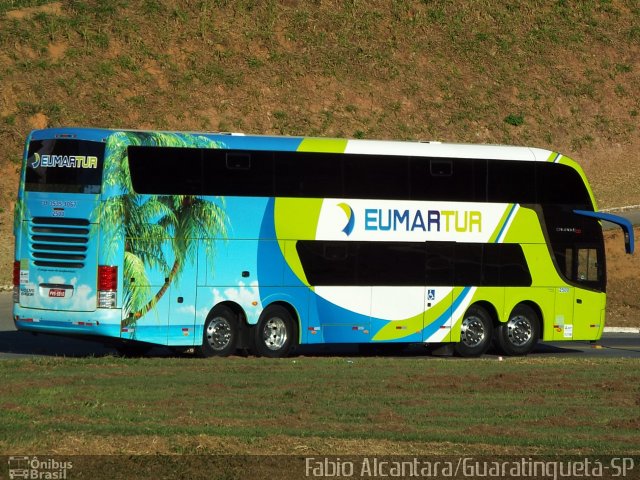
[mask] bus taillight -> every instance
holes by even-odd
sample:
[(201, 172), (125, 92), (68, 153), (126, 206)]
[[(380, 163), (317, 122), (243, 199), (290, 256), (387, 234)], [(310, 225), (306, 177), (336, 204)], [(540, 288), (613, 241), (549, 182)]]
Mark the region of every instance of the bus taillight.
[(102, 266), (98, 266), (98, 308), (115, 308), (116, 306), (118, 279), (118, 273), (117, 266)]
[(14, 261), (13, 276), (13, 303), (19, 303), (19, 299), (20, 277), (20, 261)]

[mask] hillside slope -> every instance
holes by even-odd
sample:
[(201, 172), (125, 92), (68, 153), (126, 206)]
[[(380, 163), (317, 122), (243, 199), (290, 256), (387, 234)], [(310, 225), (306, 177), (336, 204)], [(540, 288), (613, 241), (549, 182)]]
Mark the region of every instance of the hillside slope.
[(601, 207), (640, 204), (640, 170), (638, 163), (640, 113), (640, 7), (637, 0), (514, 2), (510, 0), (451, 1), (265, 0), (205, 0), (182, 2), (163, 0), (134, 0), (86, 1), (6, 0), (0, 4), (0, 234), (0, 284), (10, 283), (12, 204), (17, 183), (16, 168), (28, 130), (47, 126), (70, 125), (191, 130), (216, 130), (274, 134), (337, 136), (362, 138), (435, 139), (440, 141), (525, 144), (562, 151), (584, 166)]

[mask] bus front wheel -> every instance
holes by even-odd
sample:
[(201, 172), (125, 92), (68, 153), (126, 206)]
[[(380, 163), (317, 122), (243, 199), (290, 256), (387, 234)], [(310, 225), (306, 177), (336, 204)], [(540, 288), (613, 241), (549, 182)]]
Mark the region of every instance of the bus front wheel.
[(219, 356), (228, 356), (235, 352), (239, 333), (238, 328), (238, 320), (237, 316), (232, 309), (224, 305), (220, 305), (213, 310), (207, 318), (204, 326), (203, 341), (200, 352), (204, 357)]
[(261, 356), (274, 358), (285, 357), (290, 353), (296, 342), (296, 335), (294, 319), (287, 309), (279, 305), (273, 305), (265, 309), (262, 314), (255, 329), (255, 349), (257, 354)]
[(537, 343), (540, 333), (540, 324), (538, 316), (534, 310), (528, 305), (518, 305), (512, 311), (508, 321), (500, 325), (497, 329), (496, 333), (497, 347), (504, 355), (515, 356), (525, 355), (531, 352)]
[(455, 353), (463, 357), (479, 356), (485, 353), (489, 347), (491, 342), (493, 330), (493, 325), (491, 317), (485, 309), (477, 305), (472, 305), (465, 313), (462, 321), (460, 341), (454, 345), (454, 349)]

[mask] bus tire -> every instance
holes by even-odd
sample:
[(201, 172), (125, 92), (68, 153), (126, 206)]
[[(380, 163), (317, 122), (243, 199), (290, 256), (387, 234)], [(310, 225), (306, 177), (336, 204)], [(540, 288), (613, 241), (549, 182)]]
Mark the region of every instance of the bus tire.
[(490, 315), (483, 307), (476, 305), (472, 305), (465, 313), (462, 320), (460, 341), (454, 345), (454, 351), (458, 356), (467, 357), (479, 356), (485, 353), (491, 344), (493, 331), (493, 323)]
[(239, 335), (238, 317), (232, 309), (224, 305), (219, 305), (212, 310), (204, 324), (203, 339), (202, 345), (199, 350), (200, 354), (205, 357), (219, 356), (221, 357), (228, 356), (235, 352)]
[(288, 310), (280, 305), (273, 305), (266, 308), (261, 315), (254, 331), (254, 346), (257, 354), (264, 357), (277, 358), (286, 357), (292, 350), (296, 343), (296, 331), (294, 319)]
[(496, 331), (496, 337), (498, 350), (505, 355), (514, 356), (526, 355), (532, 351), (538, 341), (540, 334), (540, 321), (534, 309), (527, 305), (521, 304), (515, 307), (511, 313), (507, 322), (499, 325)]

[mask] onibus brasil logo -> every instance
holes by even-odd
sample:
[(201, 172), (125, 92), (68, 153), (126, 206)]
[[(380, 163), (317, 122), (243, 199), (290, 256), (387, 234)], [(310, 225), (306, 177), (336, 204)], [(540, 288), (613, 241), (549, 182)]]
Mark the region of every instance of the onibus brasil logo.
[(98, 158), (94, 156), (66, 155), (41, 155), (35, 152), (33, 161), (30, 166), (35, 169), (39, 167), (51, 167), (74, 168), (95, 169), (98, 165)]
[(10, 456), (8, 460), (9, 472), (9, 477), (11, 480), (16, 479), (35, 479), (62, 480), (67, 479), (68, 472), (73, 468), (73, 462), (67, 461), (59, 461), (52, 458), (40, 459), (38, 457), (20, 456)]

